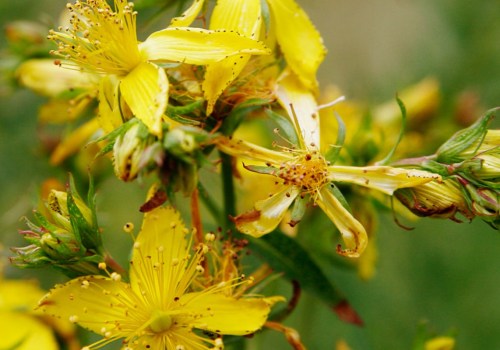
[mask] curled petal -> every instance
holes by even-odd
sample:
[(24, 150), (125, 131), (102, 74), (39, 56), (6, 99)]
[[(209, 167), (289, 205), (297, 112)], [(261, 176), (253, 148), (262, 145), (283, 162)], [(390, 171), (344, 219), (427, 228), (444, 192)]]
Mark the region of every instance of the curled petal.
[(418, 186), (434, 180), (441, 182), (441, 176), (436, 174), (424, 171), (412, 169), (397, 168), (386, 166), (372, 166), (362, 167), (340, 166), (328, 166), (329, 176), (329, 180), (337, 182), (347, 182), (375, 189), (387, 194), (392, 195), (398, 189)]
[(267, 0), (271, 13), (273, 25), (275, 29), (277, 40), (288, 64), (293, 71), (307, 88), (313, 90), (317, 89), (316, 72), (326, 54), (326, 50), (323, 44), (322, 38), (306, 14), (294, 0)]
[(298, 188), (294, 186), (289, 186), (274, 194), (267, 199), (256, 202), (253, 211), (238, 216), (234, 218), (235, 223), (239, 231), (255, 237), (259, 237), (270, 232), (276, 228), (283, 219), (287, 210), (300, 192)]
[(169, 27), (186, 27), (191, 25), (198, 15), (203, 7), (205, 0), (194, 0), (191, 6), (187, 9), (178, 17), (173, 18), (170, 23)]
[(355, 219), (352, 215), (328, 189), (325, 185), (320, 191), (316, 202), (337, 227), (344, 241), (347, 248), (337, 251), (341, 254), (350, 257), (359, 257), (365, 249), (367, 245), (368, 239), (366, 231), (359, 221)]
[(267, 162), (274, 164), (291, 160), (293, 157), (283, 152), (278, 152), (241, 140), (233, 139), (226, 137), (216, 137), (213, 141), (220, 150), (232, 156), (258, 161)]
[(264, 324), (270, 311), (271, 304), (264, 298), (246, 298), (237, 299), (221, 294), (209, 294), (202, 292), (187, 294), (180, 299), (180, 303), (185, 303), (185, 308), (182, 308), (189, 314), (196, 315), (195, 319), (188, 322), (196, 328), (207, 330), (211, 332), (230, 335), (245, 335), (253, 333), (260, 329)]
[(165, 71), (161, 68), (153, 64), (145, 62), (139, 65), (120, 81), (120, 90), (126, 102), (132, 111), (134, 115), (146, 125), (152, 134), (160, 136), (162, 131), (161, 123), (163, 114), (167, 106), (168, 94), (168, 81)]
[(215, 31), (198, 28), (194, 28), (174, 27), (165, 29), (151, 34), (140, 46), (143, 56), (148, 60), (162, 62), (167, 62), (171, 61), (191, 64), (202, 65), (213, 63), (234, 55), (248, 54), (259, 55), (270, 53), (269, 49), (261, 42), (246, 37), (235, 32), (221, 31)]

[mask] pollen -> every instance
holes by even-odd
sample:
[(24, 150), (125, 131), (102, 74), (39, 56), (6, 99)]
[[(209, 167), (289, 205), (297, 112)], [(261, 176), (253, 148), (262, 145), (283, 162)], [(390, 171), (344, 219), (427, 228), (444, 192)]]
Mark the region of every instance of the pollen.
[(284, 185), (296, 186), (307, 193), (313, 194), (317, 193), (322, 186), (329, 182), (328, 175), (327, 163), (323, 156), (316, 152), (312, 151), (307, 151), (297, 155), (293, 160), (280, 164), (278, 171), (274, 174), (284, 180)]
[(123, 228), (124, 232), (129, 233), (131, 233), (134, 229), (134, 224), (130, 222), (128, 223), (126, 223)]

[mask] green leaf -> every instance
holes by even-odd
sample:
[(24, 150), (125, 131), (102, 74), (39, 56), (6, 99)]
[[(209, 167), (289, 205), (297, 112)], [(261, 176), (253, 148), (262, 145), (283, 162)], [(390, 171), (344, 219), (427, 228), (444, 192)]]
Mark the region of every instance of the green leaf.
[(116, 140), (119, 136), (125, 134), (131, 127), (137, 123), (142, 123), (138, 119), (134, 118), (121, 125), (111, 132), (93, 142), (107, 141), (107, 144), (96, 154), (95, 158), (97, 158), (112, 151)]
[(300, 284), (301, 288), (316, 296), (328, 305), (345, 321), (357, 324), (362, 323), (356, 313), (348, 304), (343, 294), (326, 276), (321, 269), (305, 249), (295, 240), (277, 231), (257, 239), (255, 238), (249, 238), (250, 244), (250, 248), (259, 255), (277, 272), (283, 272), (286, 278), (296, 281)]
[(398, 146), (402, 139), (406, 129), (407, 117), (406, 107), (405, 106), (402, 100), (397, 96), (396, 95), (396, 100), (400, 109), (402, 116), (402, 123), (399, 135), (397, 140), (395, 144), (391, 150), (385, 158), (380, 161), (377, 162), (376, 165), (387, 165), (394, 154)]
[(284, 135), (286, 139), (294, 145), (298, 145), (299, 141), (296, 133), (295, 128), (290, 119), (279, 114), (270, 109), (265, 110), (267, 116), (277, 124), (278, 124), (280, 131), (283, 131), (285, 135)]
[(482, 117), (473, 124), (467, 128), (459, 131), (456, 133), (440, 147), (436, 153), (438, 162), (449, 164), (462, 161), (464, 159), (460, 157), (460, 153), (472, 146), (475, 142), (479, 141), (477, 147), (480, 147), (482, 140), (486, 134), (488, 125), (494, 116), (494, 113), (498, 111), (500, 107), (491, 109)]
[(204, 103), (204, 100), (200, 99), (187, 104), (179, 106), (173, 106), (169, 104), (167, 107), (166, 112), (167, 116), (173, 119), (174, 119), (183, 115), (187, 115), (192, 113), (202, 108)]

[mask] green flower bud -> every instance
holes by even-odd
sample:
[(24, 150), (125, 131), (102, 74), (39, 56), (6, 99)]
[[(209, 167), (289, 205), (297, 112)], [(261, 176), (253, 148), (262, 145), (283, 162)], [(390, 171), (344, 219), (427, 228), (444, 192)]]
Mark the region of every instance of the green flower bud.
[(47, 217), (38, 212), (34, 212), (36, 223), (26, 220), (29, 229), (20, 232), (31, 245), (21, 248), (12, 248), (16, 256), (11, 259), (14, 264), (23, 267), (36, 267), (51, 265), (62, 269), (70, 276), (99, 272), (96, 263), (103, 261), (105, 253), (102, 243), (101, 234), (98, 228), (94, 206), (92, 181), (89, 192), (89, 205), (85, 203), (77, 192), (72, 177), (70, 177), (68, 192), (52, 190), (49, 195), (46, 204), (48, 211)]
[(206, 141), (210, 135), (203, 130), (195, 127), (187, 126), (180, 126), (169, 131), (165, 136), (163, 145), (169, 155), (173, 156), (188, 163), (195, 163), (194, 157), (196, 156), (196, 152), (200, 149), (200, 144)]
[(143, 171), (147, 169), (152, 164), (161, 164), (163, 160), (163, 153), (159, 143), (155, 142), (154, 137), (149, 134), (146, 126), (140, 122), (136, 122), (122, 134), (117, 137), (113, 147), (114, 167), (115, 173), (122, 181), (132, 181)]
[(468, 128), (461, 130), (456, 133), (436, 151), (437, 161), (441, 163), (450, 164), (456, 163), (464, 160), (464, 156), (471, 152), (477, 152), (477, 150), (482, 143), (488, 132), (488, 125), (498, 108), (488, 111), (484, 116)]

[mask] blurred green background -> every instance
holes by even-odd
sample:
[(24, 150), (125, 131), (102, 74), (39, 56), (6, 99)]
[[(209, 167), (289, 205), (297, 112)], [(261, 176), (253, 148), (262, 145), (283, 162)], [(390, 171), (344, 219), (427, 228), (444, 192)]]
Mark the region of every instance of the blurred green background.
[[(430, 219), (418, 221), (413, 231), (403, 231), (388, 217), (382, 217), (378, 239), (380, 257), (376, 276), (368, 282), (360, 281), (355, 273), (331, 267), (325, 271), (342, 290), (366, 323), (362, 328), (344, 324), (323, 304), (305, 293), (298, 308), (285, 324), (297, 328), (309, 349), (333, 349), (338, 340), (343, 339), (354, 349), (411, 349), (418, 323), (428, 321), (431, 329), (441, 333), (454, 329), (457, 336), (457, 349), (500, 349), (500, 266), (499, 262), (500, 234), (479, 221), (461, 224)], [(455, 0), (384, 0), (374, 1), (330, 0), (301, 0), (300, 4), (305, 8), (322, 34), (329, 53), (319, 73), (321, 85), (336, 84), (343, 89), (347, 97), (378, 103), (392, 98), (397, 91), (427, 76), (437, 77), (441, 83), (443, 100), (440, 112), (451, 119), (461, 95), (466, 91), (480, 97), (474, 109), (481, 111), (500, 105), (500, 2), (496, 0), (477, 1)], [(29, 214), (36, 204), (39, 184), (48, 176), (56, 176), (64, 182), (66, 175), (64, 170), (51, 168), (40, 148), (36, 120), (37, 108), (44, 100), (27, 91), (2, 89), (0, 117), (0, 237), (5, 247), (24, 244), (16, 231), (25, 225), (18, 218)], [(129, 239), (119, 237), (123, 223), (127, 221), (141, 222), (136, 203), (141, 201), (144, 189), (136, 184), (124, 184), (113, 178), (99, 185), (98, 204), (101, 222), (112, 251), (126, 251), (130, 245)], [(9, 21), (23, 19), (39, 19), (55, 21), (65, 2), (60, 0), (0, 1), (0, 21), (3, 27)], [(64, 278), (52, 271), (21, 271), (8, 267), (6, 273), (8, 277), (23, 276), (41, 278), (45, 289)], [(268, 332), (250, 342), (250, 349), (288, 349), (281, 335)], [(120, 260), (126, 262), (126, 254), (120, 253)], [(5, 49), (5, 40), (2, 35), (1, 46)]]

